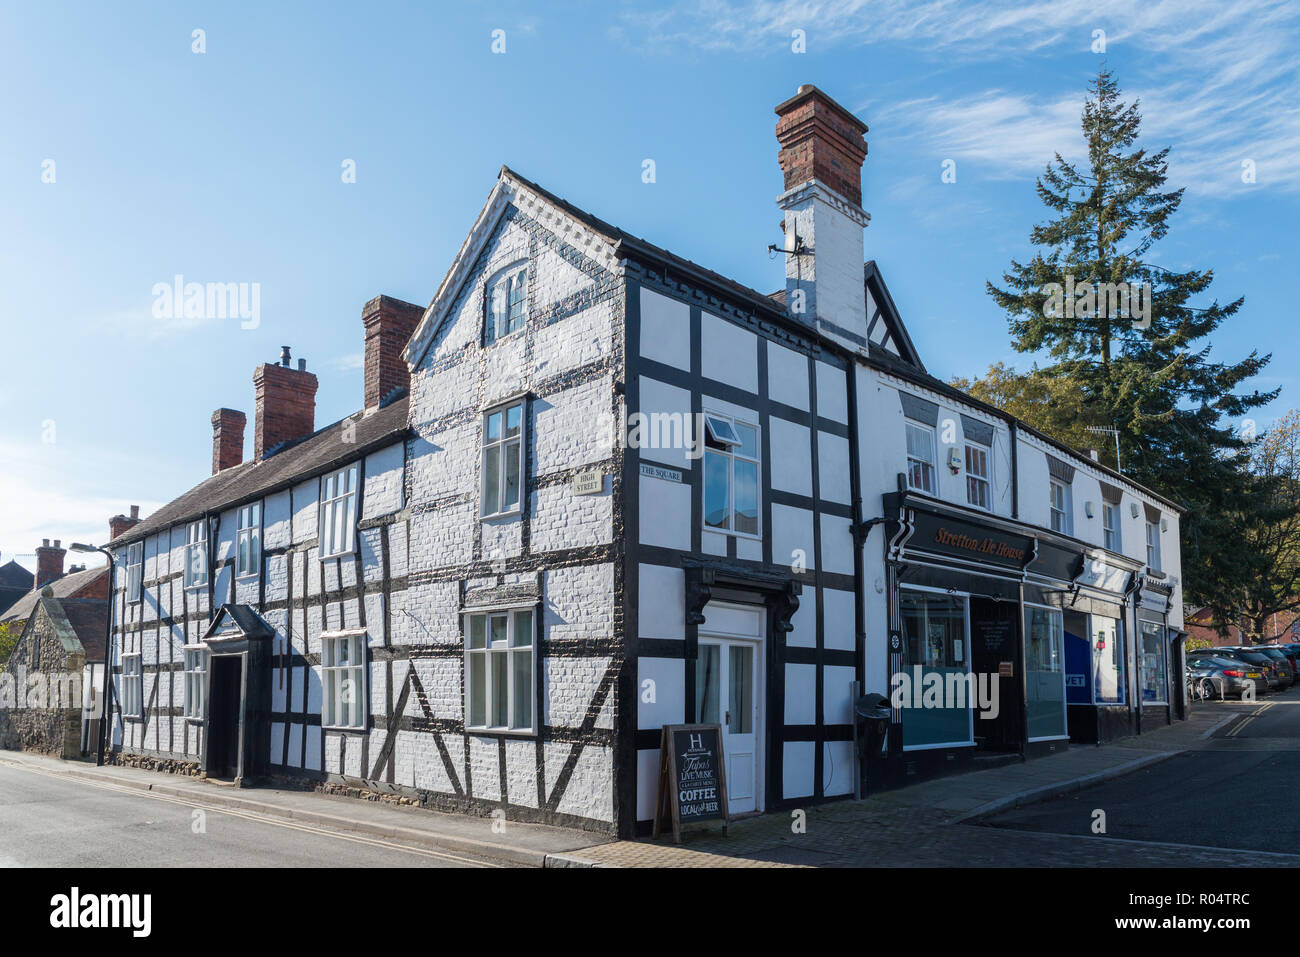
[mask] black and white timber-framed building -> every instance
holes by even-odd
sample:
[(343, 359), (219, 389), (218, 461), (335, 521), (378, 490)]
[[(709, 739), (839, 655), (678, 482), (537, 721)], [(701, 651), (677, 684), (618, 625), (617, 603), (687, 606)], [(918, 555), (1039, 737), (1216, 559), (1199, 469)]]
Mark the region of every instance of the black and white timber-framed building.
[(1180, 603), (1177, 506), (928, 375), (873, 261), (863, 264), (861, 185), (865, 124), (811, 86), (779, 106), (787, 288), (766, 296), (606, 224), (505, 168), (427, 309), (382, 296), (365, 305), (366, 408), (321, 430), (314, 423), (315, 377), (288, 356), (257, 368), (254, 457), (242, 460), (244, 415), (226, 408), (214, 414), (213, 475), (114, 539), (111, 758), (240, 781), (283, 780), (356, 787), (437, 808), (632, 834), (649, 826), (663, 724), (703, 721), (724, 725), (732, 814), (779, 809), (853, 794), (864, 778), (854, 751), (853, 699), (861, 691), (888, 692), (893, 674), (996, 676), (1003, 718), (986, 721), (971, 706), (895, 707), (883, 766), (891, 779), (949, 769), (983, 749), (1032, 753), (1112, 736), (1178, 717)]

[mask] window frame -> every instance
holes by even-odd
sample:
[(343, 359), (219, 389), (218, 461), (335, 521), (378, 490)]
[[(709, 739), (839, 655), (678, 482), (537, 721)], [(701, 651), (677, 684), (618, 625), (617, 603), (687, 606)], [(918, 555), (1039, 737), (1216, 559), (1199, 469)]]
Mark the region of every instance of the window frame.
[[(122, 653), (121, 690), (121, 714), (126, 719), (143, 720), (143, 661), (141, 652)], [(129, 666), (128, 662), (134, 662), (134, 667)]]
[(143, 601), (143, 541), (131, 543), (128, 547), (126, 567), (127, 577), (126, 581), (127, 603), (137, 603)]
[[(992, 447), (971, 439), (965, 439), (964, 457), (966, 484), (966, 496), (968, 505), (989, 512), (993, 512), (993, 464)], [(971, 499), (971, 481), (983, 484), (987, 498), (987, 504), (981, 504)], [(984, 458), (984, 476), (974, 474), (971, 469), (971, 451), (977, 452)]]
[[(1110, 504), (1103, 501), (1102, 507), (1103, 546), (1114, 553), (1122, 553), (1123, 542), (1122, 537), (1122, 527), (1120, 503)], [(1112, 524), (1107, 523), (1108, 518), (1112, 519)]]
[[(704, 479), (702, 518), (703, 531), (750, 539), (761, 540), (763, 532), (762, 518), (763, 508), (763, 495), (762, 430), (759, 424), (737, 415), (705, 409), (703, 413), (706, 431), (706, 439), (700, 466)], [(727, 523), (724, 527), (708, 524), (707, 479), (707, 458), (710, 454), (727, 459), (728, 502)], [(737, 507), (736, 502), (736, 461), (755, 466), (755, 532), (744, 531), (736, 528)], [(752, 456), (742, 451), (743, 445), (738, 427), (752, 429), (754, 433), (754, 452)], [(711, 418), (730, 426), (735, 438), (723, 435), (710, 423)], [(724, 448), (717, 448), (707, 443), (710, 438)], [(760, 416), (755, 412), (754, 420)]]
[[(908, 489), (936, 497), (939, 495), (939, 471), (937, 465), (937, 439), (935, 427), (914, 419), (905, 418), (905, 458)], [(928, 462), (915, 458), (907, 440), (909, 429), (914, 429), (927, 437), (930, 457)], [(913, 483), (913, 462), (929, 467), (931, 487), (927, 488)]]
[[(208, 584), (209, 574), (207, 547), (208, 532), (206, 518), (187, 523), (186, 530), (184, 585), (186, 591), (204, 587)], [(202, 569), (200, 575), (194, 575), (194, 561), (193, 556), (196, 552), (202, 559)]]
[[(484, 347), (493, 345), (522, 331), (527, 326), (529, 301), (528, 259), (521, 259), (498, 270), (485, 282), (483, 297), (484, 315), (482, 341)], [(494, 295), (496, 290), (504, 286), (505, 310), (503, 315), (504, 329), (498, 327), (498, 318), (494, 309)], [(517, 328), (510, 328), (512, 310), (516, 304), (520, 305)], [(513, 293), (522, 286), (522, 294), (516, 299)]]
[[(1137, 691), (1142, 704), (1167, 706), (1169, 702), (1169, 685), (1167, 643), (1167, 630), (1163, 624), (1145, 619), (1139, 619), (1137, 631)], [(1152, 699), (1146, 699), (1145, 668), (1148, 657), (1146, 646), (1147, 639), (1152, 636), (1156, 637), (1160, 664), (1159, 668), (1161, 679), (1161, 686), (1157, 689), (1159, 696)]]
[[(358, 502), (362, 474), (359, 461), (352, 463), (320, 477), (318, 488), (318, 525), (317, 546), (318, 556), (321, 561), (354, 554), (357, 546)], [(333, 538), (335, 529), (332, 517), (328, 522), (326, 517), (335, 515), (332, 505), (340, 502), (348, 503), (344, 507), (346, 543), (342, 549), (326, 551), (327, 541)], [(341, 494), (333, 494), (326, 498), (327, 483), (334, 481), (337, 490), (337, 480), (349, 473), (353, 473), (349, 490)]]
[[(1049, 528), (1053, 531), (1069, 536), (1073, 536), (1072, 491), (1072, 486), (1057, 478), (1049, 477)], [(1055, 492), (1061, 490), (1061, 504), (1058, 509)], [(1059, 528), (1056, 522), (1056, 515), (1062, 516)]]
[[(321, 725), (323, 729), (346, 732), (368, 732), (370, 723), (369, 678), (370, 663), (368, 633), (366, 629), (350, 629), (348, 630), (322, 632), (319, 637), (321, 641), (320, 666), (321, 688)], [(341, 716), (334, 708), (347, 706), (339, 697), (345, 689), (341, 686), (335, 689), (334, 683), (341, 675), (343, 682), (354, 673), (359, 690), (352, 707), (357, 709), (359, 723), (345, 724), (338, 720)], [(354, 657), (350, 657), (348, 663), (340, 665), (328, 651), (341, 642), (347, 642), (358, 654)]]
[[(540, 617), (536, 603), (464, 610), (462, 614), (463, 670), (463, 719), (465, 729), (468, 733), (533, 737), (540, 735), (538, 700), (538, 662)], [(517, 725), (514, 707), (516, 699), (514, 659), (526, 653), (529, 657), (528, 726)], [(493, 659), (499, 656), (505, 658), (507, 725), (491, 724), (495, 701), (492, 677)], [(482, 704), (483, 723), (474, 723), (475, 703), (474, 661), (481, 658), (484, 700)], [(517, 616), (527, 613), (529, 617), (528, 644), (515, 644)], [(490, 623), (493, 618), (504, 618), (506, 626), (504, 642), (494, 648)], [(482, 645), (476, 647), (473, 639), (475, 618), (483, 621)]]
[[(262, 503), (260, 499), (238, 508), (236, 514), (235, 572), (236, 579), (255, 579), (260, 576), (261, 556), (261, 547), (263, 528)], [(254, 544), (250, 548), (250, 568), (240, 569), (243, 553), (243, 544), (246, 538)], [(245, 524), (245, 514), (256, 509), (255, 524)], [(256, 551), (255, 558), (252, 554), (254, 546)]]
[[(209, 657), (209, 647), (205, 644), (183, 645), (183, 711), (185, 719), (192, 723), (203, 723), (206, 704), (206, 679)], [(197, 666), (191, 667), (191, 655), (197, 656), (198, 662)]]
[[(519, 395), (488, 407), (482, 411), (480, 420), (479, 493), (479, 520), (484, 521), (522, 515), (527, 492), (528, 434), (528, 403), (526, 395)], [(517, 499), (512, 508), (500, 509), (507, 485), (507, 474), (505, 450), (512, 444), (517, 446), (518, 480)], [(498, 481), (497, 498), (498, 510), (493, 512), (485, 511), (488, 500), (488, 471), (487, 464), (489, 452), (494, 449), (499, 449), (497, 477)], [(520, 418), (517, 436), (507, 436), (509, 410), (519, 407)], [(497, 414), (501, 415), (501, 430), (498, 439), (489, 440), (488, 433), (490, 419)]]
[[(1148, 570), (1158, 572), (1163, 572), (1162, 561), (1162, 554), (1159, 523), (1147, 520), (1145, 524), (1146, 540), (1146, 558)], [(1152, 560), (1154, 555), (1154, 563)]]

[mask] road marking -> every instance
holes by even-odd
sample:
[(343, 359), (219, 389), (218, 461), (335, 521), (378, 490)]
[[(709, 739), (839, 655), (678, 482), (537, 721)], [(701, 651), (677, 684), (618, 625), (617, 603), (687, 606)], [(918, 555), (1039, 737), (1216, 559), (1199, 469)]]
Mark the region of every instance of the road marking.
[(276, 820), (269, 817), (238, 810), (205, 804), (191, 800), (106, 782), (96, 782), (74, 775), (30, 767), (25, 765), (0, 759), (0, 764), (32, 773), (70, 781), (121, 794), (138, 796), (245, 819), (251, 822), (308, 832), (349, 842), (387, 848), (424, 856), (482, 867), (498, 868), (504, 866), (492, 862), (356, 835), (350, 835), (310, 825)]
[(1226, 733), (1224, 737), (1235, 737), (1249, 724), (1255, 719), (1256, 713), (1247, 716), (1239, 723)]

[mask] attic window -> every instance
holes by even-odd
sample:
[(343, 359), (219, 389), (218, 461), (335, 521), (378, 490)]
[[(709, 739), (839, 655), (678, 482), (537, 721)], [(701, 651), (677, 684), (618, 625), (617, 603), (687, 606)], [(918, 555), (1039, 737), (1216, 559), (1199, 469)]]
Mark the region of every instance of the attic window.
[(484, 328), (484, 345), (489, 344), (523, 328), (527, 305), (526, 264), (521, 262), (512, 265), (501, 271), (488, 283), (486, 299), (486, 312)]

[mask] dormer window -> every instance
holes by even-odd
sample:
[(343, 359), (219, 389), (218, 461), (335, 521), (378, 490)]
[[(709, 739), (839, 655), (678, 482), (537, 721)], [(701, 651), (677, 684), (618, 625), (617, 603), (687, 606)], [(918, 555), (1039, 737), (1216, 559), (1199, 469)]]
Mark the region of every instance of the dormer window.
[(484, 328), (484, 344), (490, 344), (512, 333), (522, 329), (526, 315), (527, 299), (526, 274), (527, 270), (526, 263), (517, 263), (498, 273), (488, 284), (486, 298), (486, 312)]

